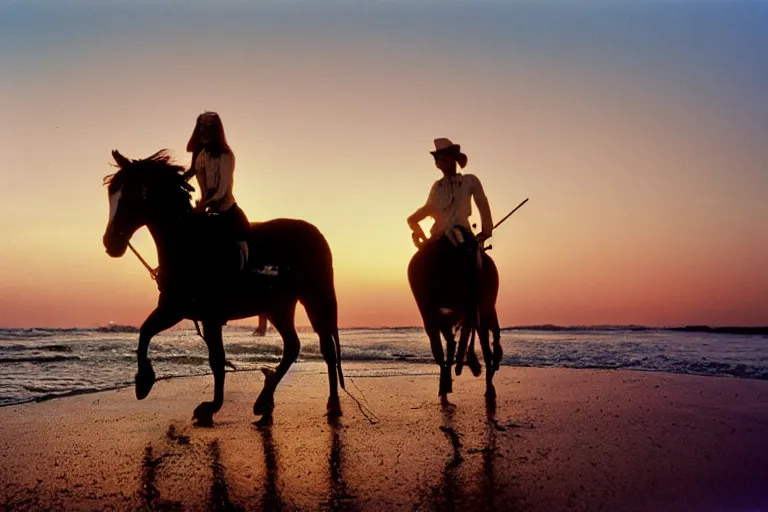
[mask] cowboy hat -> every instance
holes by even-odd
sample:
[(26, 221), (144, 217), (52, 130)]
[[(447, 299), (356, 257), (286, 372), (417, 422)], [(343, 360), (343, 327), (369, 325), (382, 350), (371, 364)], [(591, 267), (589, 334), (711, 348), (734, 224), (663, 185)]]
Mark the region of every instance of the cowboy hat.
[(448, 138), (438, 138), (434, 140), (435, 150), (429, 152), (434, 155), (440, 152), (445, 152), (447, 151), (459, 153), (460, 151), (460, 145), (452, 143)]

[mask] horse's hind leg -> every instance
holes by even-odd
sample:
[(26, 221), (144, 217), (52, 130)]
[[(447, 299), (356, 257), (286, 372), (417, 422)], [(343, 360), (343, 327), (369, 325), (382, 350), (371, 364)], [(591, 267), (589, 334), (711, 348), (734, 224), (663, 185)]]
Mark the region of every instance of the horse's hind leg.
[(276, 308), (270, 317), (271, 323), (281, 336), (284, 343), (283, 355), (280, 362), (275, 370), (264, 370), (265, 378), (263, 388), (253, 406), (253, 415), (261, 415), (267, 418), (271, 417), (274, 407), (274, 392), (282, 377), (286, 374), (289, 368), (298, 357), (300, 349), (300, 341), (295, 328), (294, 319), (296, 302), (281, 308)]
[(225, 375), (225, 355), (222, 336), (222, 325), (218, 322), (203, 322), (203, 333), (205, 342), (208, 348), (209, 356), (209, 363), (214, 376), (214, 398), (212, 402), (201, 402), (194, 411), (193, 416), (199, 425), (203, 425), (208, 426), (212, 425), (213, 415), (220, 410), (223, 403), (223, 399)]
[(135, 377), (135, 391), (137, 399), (142, 400), (148, 395), (152, 388), (155, 381), (155, 374), (152, 365), (148, 358), (148, 350), (149, 344), (152, 338), (159, 333), (177, 324), (182, 318), (180, 315), (174, 314), (166, 309), (157, 308), (150, 313), (140, 328), (139, 343), (137, 350), (137, 355), (138, 371)]
[(503, 351), (500, 342), (500, 328), (496, 311), (495, 306), (489, 310), (489, 326), (493, 336), (493, 369), (497, 372), (499, 369), (500, 363), (503, 357)]
[[(446, 342), (446, 365), (449, 369), (453, 366), (454, 362), (458, 363), (456, 351), (457, 345), (453, 331), (451, 327), (443, 323), (440, 330)], [(458, 358), (462, 358), (462, 354), (458, 354)]]
[(327, 331), (319, 331), (320, 341), (320, 349), (327, 366), (329, 385), (329, 396), (326, 407), (329, 417), (337, 417), (342, 415), (338, 391), (337, 368), (337, 359), (336, 348), (333, 335)]
[[(452, 393), (452, 380), (450, 368), (450, 364), (446, 362), (443, 348), (439, 318), (424, 316), (424, 322), (425, 330), (429, 338), (431, 348), (435, 362), (440, 366), (439, 395), (445, 402), (448, 393)], [(446, 347), (450, 350), (449, 358), (453, 359), (453, 353), (455, 347)]]
[(475, 338), (477, 331), (473, 332), (466, 353), (466, 362), (472, 372), (473, 376), (477, 377), (481, 375), (482, 371), (482, 367), (477, 357), (475, 350)]
[[(474, 350), (474, 338), (475, 334), (471, 328), (472, 327), (462, 327), (458, 347), (458, 352), (456, 358), (456, 365), (455, 372), (457, 376), (461, 375), (464, 363), (466, 362), (475, 377), (480, 376), (482, 369)], [(469, 340), (471, 334), (471, 343)]]
[(491, 326), (489, 323), (490, 318), (484, 317), (481, 320), (477, 333), (483, 354), (486, 367), (486, 398), (492, 399), (496, 396), (495, 388), (493, 384), (493, 379), (495, 372), (493, 358), (493, 353), (490, 346), (489, 333)]
[(341, 373), (341, 365), (339, 364), (336, 343), (338, 339), (337, 319), (335, 310), (324, 306), (321, 301), (306, 301), (305, 306), (310, 323), (320, 338), (320, 348), (327, 367), (329, 386), (329, 396), (326, 408), (329, 417), (337, 417), (342, 415), (338, 391), (338, 377)]

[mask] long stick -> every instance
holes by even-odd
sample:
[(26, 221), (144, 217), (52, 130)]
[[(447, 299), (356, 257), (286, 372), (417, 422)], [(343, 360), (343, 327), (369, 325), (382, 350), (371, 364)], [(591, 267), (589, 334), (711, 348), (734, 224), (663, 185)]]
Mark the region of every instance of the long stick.
[(516, 207), (511, 211), (503, 218), (498, 222), (495, 224), (493, 228), (494, 230), (506, 220), (521, 207), (530, 199), (528, 198), (524, 200)]
[(152, 268), (143, 258), (138, 252), (132, 245), (129, 241), (128, 246), (131, 250), (145, 267), (148, 271), (149, 272), (152, 279), (155, 280), (156, 278), (156, 274), (154, 270)]

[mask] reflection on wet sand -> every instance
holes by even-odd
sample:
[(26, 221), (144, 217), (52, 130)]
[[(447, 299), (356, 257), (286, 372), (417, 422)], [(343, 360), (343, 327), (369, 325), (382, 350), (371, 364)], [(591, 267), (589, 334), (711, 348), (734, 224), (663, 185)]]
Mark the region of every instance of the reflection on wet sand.
[(435, 510), (454, 511), (459, 500), (461, 487), (459, 477), (459, 469), (464, 460), (461, 454), (462, 445), (460, 440), (461, 434), (457, 433), (454, 428), (454, 418), (455, 406), (450, 404), (442, 408), (442, 416), (443, 421), (440, 429), (450, 440), (453, 451), (451, 457), (445, 464), (443, 471), (443, 476), (441, 484), (434, 489), (432, 496), (432, 504)]
[[(207, 510), (254, 510), (279, 511), (297, 508), (285, 494), (286, 489), (291, 489), (291, 483), (281, 482), (281, 466), (278, 443), (273, 439), (273, 425), (267, 424), (256, 427), (264, 457), (258, 473), (263, 472), (255, 494), (246, 499), (238, 493), (234, 497), (222, 456), (222, 439), (195, 439), (179, 434), (172, 425), (158, 448), (149, 443), (143, 449), (139, 496), (141, 509), (150, 510), (183, 508), (186, 500), (203, 498)], [(456, 420), (457, 408), (451, 405), (441, 408), (439, 429), (452, 450), (444, 463), (440, 475), (430, 488), (426, 488), (415, 508), (448, 511), (470, 509), (499, 510), (496, 468), (497, 448), (497, 437), (504, 429), (497, 421), (495, 403), (487, 400), (483, 442), (483, 448), (465, 448), (464, 434), (458, 430), (464, 424)], [(329, 434), (327, 441), (327, 487), (325, 492), (320, 488), (315, 490), (316, 508), (343, 511), (357, 510), (361, 508), (358, 498), (351, 492), (345, 477), (348, 466), (348, 456), (345, 444), (346, 429), (339, 419), (328, 418)], [(191, 482), (166, 482), (162, 479), (176, 473), (165, 466), (171, 459), (183, 465), (209, 469), (203, 472), (203, 496), (189, 494)], [(174, 495), (179, 501), (171, 501), (162, 498), (160, 490), (170, 484), (172, 494), (183, 489), (186, 496)], [(250, 503), (233, 503), (244, 499)], [(508, 509), (510, 504), (505, 502), (502, 508)], [(209, 490), (206, 501), (206, 486)]]
[(496, 491), (494, 473), (494, 462), (497, 455), (497, 447), (496, 440), (497, 432), (496, 403), (495, 398), (490, 397), (486, 397), (486, 405), (485, 444), (482, 450), (483, 468), (482, 497), (483, 510), (493, 511), (497, 509), (495, 501)]
[[(166, 433), (166, 441), (162, 450), (155, 450), (150, 442), (144, 449), (138, 495), (139, 494), (142, 509), (151, 510), (179, 510), (184, 508), (182, 501), (171, 501), (162, 498), (158, 487), (159, 483), (158, 472), (170, 458), (177, 458), (187, 463), (203, 466), (207, 464), (211, 471), (210, 476), (210, 489), (207, 509), (215, 511), (222, 510), (239, 510), (230, 500), (230, 493), (224, 465), (221, 460), (221, 452), (218, 438), (205, 445), (191, 443), (189, 436), (178, 434), (174, 425), (170, 425)], [(157, 451), (162, 453), (157, 455)]]
[[(499, 425), (496, 415), (496, 400), (489, 397), (486, 401), (486, 418), (484, 429), (483, 447), (479, 449), (469, 449), (463, 454), (462, 434), (455, 424), (455, 416), (456, 407), (451, 404), (444, 405), (441, 411), (442, 417), (441, 431), (451, 443), (452, 453), (443, 468), (441, 481), (430, 490), (428, 499), (431, 509), (445, 511), (475, 509), (489, 511), (504, 509), (509, 510), (513, 507), (512, 503), (497, 504), (496, 476), (497, 440), (498, 432), (505, 429)], [(482, 457), (481, 473), (476, 478), (466, 474), (469, 469), (475, 467), (474, 463), (466, 464), (465, 456), (480, 453)], [(465, 471), (462, 479), (462, 467)]]
[(163, 499), (158, 488), (158, 470), (169, 455), (169, 453), (164, 453), (156, 457), (155, 451), (150, 443), (145, 446), (142, 462), (141, 473), (138, 492), (141, 504), (139, 508), (142, 510), (179, 510), (183, 509), (183, 505), (181, 501)]
[(281, 511), (284, 507), (280, 487), (278, 483), (278, 452), (273, 442), (271, 425), (262, 426), (258, 429), (261, 436), (264, 456), (265, 472), (262, 496), (262, 509), (265, 511)]
[(231, 502), (229, 495), (229, 490), (224, 467), (221, 462), (221, 459), (218, 439), (209, 442), (208, 449), (211, 472), (211, 487), (209, 503), (209, 510), (218, 511), (223, 511), (238, 510)]
[(153, 449), (150, 443), (145, 448), (142, 466), (139, 493), (143, 504), (147, 509), (152, 510), (156, 509), (156, 504), (159, 499), (159, 493), (156, 487), (156, 468), (161, 459), (155, 459), (153, 455)]
[(343, 428), (338, 418), (333, 417), (329, 417), (328, 422), (331, 428), (331, 434), (328, 464), (329, 468), (329, 492), (330, 496), (328, 505), (330, 510), (349, 511), (356, 510), (355, 501), (355, 497), (349, 494), (346, 483), (344, 479), (345, 459), (342, 437)]

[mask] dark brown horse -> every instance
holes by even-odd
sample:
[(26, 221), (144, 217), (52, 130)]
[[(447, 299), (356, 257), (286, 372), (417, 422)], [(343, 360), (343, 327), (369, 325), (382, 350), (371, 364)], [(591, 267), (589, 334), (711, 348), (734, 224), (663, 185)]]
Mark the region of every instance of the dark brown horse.
[[(495, 306), (499, 285), (498, 271), (492, 258), (482, 249), (482, 265), (477, 274), (477, 301), (467, 301), (472, 283), (456, 269), (456, 260), (450, 252), (456, 250), (447, 246), (450, 242), (444, 239), (428, 240), (411, 259), (408, 269), (409, 282), (429, 339), (434, 359), (441, 369), (439, 394), (444, 401), (452, 389), (451, 367), (456, 361), (456, 375), (461, 374), (465, 354), (470, 336), (478, 335), (486, 366), (486, 397), (495, 398), (495, 389), (492, 382), (502, 357), (500, 342), (500, 330)], [(471, 344), (467, 356), (467, 362), (476, 377), (480, 374), (480, 367)], [(444, 354), (440, 333), (445, 337), (447, 358)], [(460, 334), (457, 353), (455, 334), (458, 330)], [(493, 335), (493, 346), (490, 342), (489, 333)]]
[(109, 186), (110, 215), (103, 242), (108, 254), (118, 258), (125, 253), (131, 236), (142, 226), (147, 226), (156, 244), (161, 273), (158, 305), (141, 326), (137, 353), (138, 369), (135, 380), (137, 398), (141, 400), (149, 394), (156, 377), (146, 352), (153, 336), (185, 319), (201, 321), (215, 383), (213, 401), (200, 403), (194, 412), (194, 418), (202, 424), (211, 424), (213, 416), (222, 406), (225, 374), (225, 357), (221, 328), (227, 321), (261, 315), (265, 315), (284, 340), (282, 360), (274, 371), (267, 371), (263, 388), (254, 404), (253, 413), (268, 421), (274, 408), (274, 392), (279, 382), (299, 355), (300, 343), (294, 324), (295, 309), (298, 301), (303, 304), (313, 328), (319, 337), (321, 351), (327, 366), (330, 390), (327, 408), (329, 416), (341, 415), (337, 381), (344, 387), (337, 321), (337, 304), (334, 286), (331, 251), (324, 237), (313, 225), (300, 220), (280, 219), (252, 224), (248, 241), (250, 256), (246, 270), (219, 271), (240, 256), (234, 241), (217, 240), (215, 221), (202, 214), (193, 214), (190, 202), (192, 188), (184, 178), (184, 168), (173, 164), (164, 150), (142, 160), (132, 160), (112, 151), (119, 170), (105, 179)]

